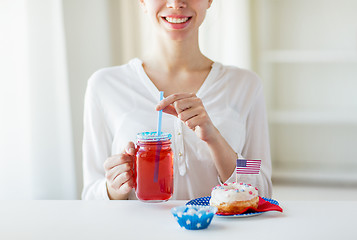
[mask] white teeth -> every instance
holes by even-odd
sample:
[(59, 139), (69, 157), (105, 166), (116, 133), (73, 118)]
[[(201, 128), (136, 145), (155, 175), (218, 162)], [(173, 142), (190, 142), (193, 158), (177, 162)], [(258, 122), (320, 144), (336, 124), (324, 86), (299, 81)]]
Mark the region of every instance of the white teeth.
[(182, 23), (186, 22), (189, 18), (185, 17), (187, 18), (177, 18), (167, 17), (165, 18), (168, 22), (173, 23)]

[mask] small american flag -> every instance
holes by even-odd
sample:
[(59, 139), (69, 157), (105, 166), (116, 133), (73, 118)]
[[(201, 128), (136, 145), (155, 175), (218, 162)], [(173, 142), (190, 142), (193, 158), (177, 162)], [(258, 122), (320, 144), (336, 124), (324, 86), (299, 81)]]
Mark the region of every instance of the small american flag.
[(239, 174), (259, 174), (260, 170), (261, 162), (261, 160), (251, 160), (241, 159), (237, 159), (236, 169), (236, 173)]

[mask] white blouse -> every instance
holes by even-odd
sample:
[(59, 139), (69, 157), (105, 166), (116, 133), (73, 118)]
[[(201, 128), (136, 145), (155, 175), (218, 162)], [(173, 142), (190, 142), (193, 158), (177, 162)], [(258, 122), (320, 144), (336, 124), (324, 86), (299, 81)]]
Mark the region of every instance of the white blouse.
[[(105, 172), (103, 166), (104, 161), (110, 156), (121, 153), (129, 141), (136, 142), (136, 133), (150, 131), (156, 131), (157, 123), (157, 113), (155, 107), (159, 100), (159, 91), (144, 71), (141, 59), (133, 59), (128, 64), (102, 69), (94, 73), (89, 80), (85, 98), (84, 121), (83, 156), (83, 168), (84, 186), (82, 194), (82, 199), (109, 199), (106, 188)], [(266, 113), (261, 80), (252, 72), (235, 67), (223, 65), (215, 61), (209, 74), (196, 94), (202, 101), (212, 121), (225, 139), (238, 154), (239, 158), (262, 160), (260, 175), (240, 175), (238, 180), (258, 187), (260, 196), (271, 197), (272, 193), (270, 148)], [(172, 148), (174, 155), (174, 191), (172, 199), (191, 199), (210, 195), (211, 189), (219, 183), (218, 173), (206, 143), (200, 139), (180, 120), (174, 116), (163, 113), (162, 126), (162, 131), (172, 134)], [(234, 171), (227, 182), (236, 181), (236, 175)], [(137, 199), (133, 189), (128, 199)]]

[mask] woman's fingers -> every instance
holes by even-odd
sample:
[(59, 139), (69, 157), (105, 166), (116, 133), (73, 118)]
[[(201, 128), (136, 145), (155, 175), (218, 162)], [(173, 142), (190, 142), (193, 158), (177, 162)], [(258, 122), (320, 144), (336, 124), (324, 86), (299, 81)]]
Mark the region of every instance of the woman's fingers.
[(174, 102), (174, 106), (176, 110), (178, 113), (179, 114), (182, 112), (187, 110), (190, 109), (198, 107), (202, 107), (201, 110), (204, 110), (203, 105), (203, 104), (200, 98), (196, 97), (190, 97), (192, 98), (187, 98), (179, 100)]
[(120, 191), (122, 194), (126, 194), (129, 193), (134, 186), (134, 183), (132, 179), (124, 183), (120, 186)]
[[(125, 172), (120, 174), (114, 178), (114, 180), (110, 183), (112, 183), (112, 187), (117, 190), (124, 190), (128, 187), (132, 188), (133, 186), (133, 178), (132, 180), (133, 175), (132, 171), (128, 171), (130, 172)], [(122, 186), (125, 184), (126, 184), (126, 186)]]
[(132, 163), (134, 159), (135, 153), (136, 155), (135, 145), (133, 142), (129, 142), (122, 153), (115, 155), (114, 155), (110, 157), (105, 161), (103, 165), (105, 170), (107, 171), (114, 167), (115, 167), (121, 164), (128, 163)]
[(203, 106), (201, 105), (197, 105), (199, 106), (193, 106), (186, 109), (182, 111), (178, 114), (178, 118), (183, 121), (186, 121), (196, 116), (201, 115), (206, 115), (206, 112)]
[(201, 99), (194, 94), (190, 93), (179, 93), (177, 94), (173, 94), (164, 99), (158, 104), (156, 109), (159, 110), (163, 109), (164, 112), (177, 116), (178, 118), (186, 123), (186, 125), (191, 126), (190, 128), (194, 128), (196, 126), (200, 124), (200, 120), (204, 120), (206, 115), (208, 116), (204, 107)]
[(156, 107), (156, 109), (157, 111), (162, 110), (169, 106), (170, 105), (174, 104), (175, 102), (180, 100), (189, 98), (196, 97), (196, 95), (192, 93), (176, 93), (178, 94), (173, 94), (165, 98), (161, 101), (159, 103)]
[(185, 123), (190, 129), (194, 130), (198, 137), (205, 141), (209, 141), (215, 137), (214, 135), (217, 133), (216, 129), (211, 120), (203, 104), (202, 100), (192, 93), (177, 93), (169, 96), (164, 99), (156, 106), (156, 110), (162, 110), (166, 113), (171, 114), (177, 117)]
[(110, 157), (104, 162), (103, 166), (106, 171), (108, 171), (113, 168), (121, 164), (128, 163), (132, 163), (133, 160), (132, 157), (126, 154), (121, 153), (121, 154), (114, 155)]
[(195, 94), (191, 93), (179, 93), (177, 94), (173, 94), (164, 99), (156, 106), (156, 110), (163, 110), (163, 112), (176, 116), (176, 117), (182, 112), (193, 107), (201, 105), (203, 106), (201, 99), (198, 98)]
[(204, 115), (203, 117), (201, 113), (200, 115), (200, 111), (196, 109), (192, 110), (187, 112), (186, 111), (181, 113), (179, 116), (180, 119), (185, 123), (187, 127), (193, 130), (198, 126), (200, 126), (204, 124), (205, 120)]
[(129, 192), (134, 186), (133, 173), (133, 164), (135, 160), (135, 156), (136, 152), (135, 144), (130, 141), (124, 149), (122, 153), (109, 157), (104, 163), (105, 174), (107, 183), (107, 186), (111, 189), (113, 189), (109, 191), (114, 191), (120, 194), (125, 194)]
[(135, 149), (135, 144), (133, 142), (129, 142), (125, 148), (125, 153), (130, 154), (128, 155), (134, 156), (136, 152)]
[(178, 112), (177, 114), (175, 107), (172, 105), (170, 105), (161, 110), (163, 111), (163, 112), (174, 116), (176, 117), (178, 116)]
[(132, 170), (132, 164), (128, 163), (125, 163), (118, 165), (112, 168), (107, 171), (106, 172), (106, 177), (107, 181), (112, 181), (119, 175), (123, 173), (128, 172)]
[(115, 191), (119, 193), (120, 194), (125, 194), (129, 192), (134, 186), (133, 171), (131, 165), (127, 163), (125, 163), (117, 166), (113, 168), (106, 172), (107, 185)]

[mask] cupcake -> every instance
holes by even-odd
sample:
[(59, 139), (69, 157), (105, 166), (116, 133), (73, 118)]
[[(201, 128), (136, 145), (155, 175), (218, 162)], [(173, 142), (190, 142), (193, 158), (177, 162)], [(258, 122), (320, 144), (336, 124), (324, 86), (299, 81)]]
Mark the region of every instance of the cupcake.
[(242, 183), (238, 183), (232, 182), (234, 183), (226, 183), (222, 185), (219, 185), (213, 188), (211, 194), (210, 205), (218, 208), (217, 214), (239, 214), (243, 212), (248, 208), (252, 207), (253, 209), (258, 207), (259, 198), (258, 193), (258, 188), (254, 187), (249, 184)]
[(186, 205), (188, 206), (181, 206), (170, 209), (174, 217), (181, 227), (190, 230), (196, 230), (203, 229), (207, 228), (210, 224), (214, 216), (217, 211), (217, 208), (212, 206), (210, 206)]

